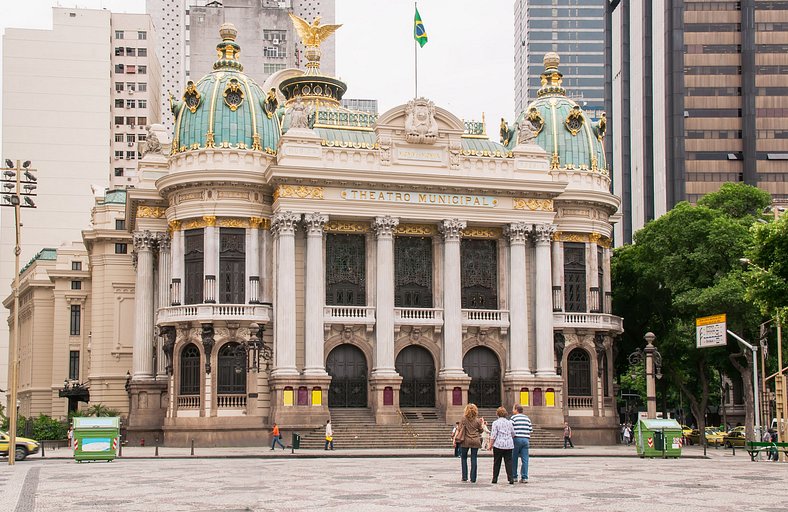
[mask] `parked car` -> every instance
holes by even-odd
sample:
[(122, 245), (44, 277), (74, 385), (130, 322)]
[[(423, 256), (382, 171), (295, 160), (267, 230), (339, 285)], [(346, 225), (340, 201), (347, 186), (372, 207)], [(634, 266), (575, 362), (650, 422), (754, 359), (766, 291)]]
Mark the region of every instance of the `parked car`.
[[(705, 434), (706, 444), (711, 445), (723, 445), (723, 438), (725, 434), (712, 427), (706, 427)], [(700, 444), (699, 432), (697, 429), (693, 429), (690, 434), (686, 437), (689, 445), (696, 444)]]
[(685, 425), (681, 425), (682, 430), (682, 434), (684, 438), (688, 438), (691, 434), (693, 430), (692, 428)]
[(742, 425), (740, 425), (731, 429), (728, 433), (737, 432), (745, 433), (746, 427)]
[[(20, 461), (25, 459), (29, 455), (37, 453), (39, 451), (40, 445), (37, 441), (22, 437), (17, 436), (16, 439), (15, 460)], [(6, 431), (0, 431), (0, 456), (8, 456), (10, 439)]]
[(744, 432), (740, 431), (733, 430), (727, 434), (723, 438), (723, 444), (727, 449), (733, 446), (740, 447), (744, 447), (746, 443), (746, 437)]

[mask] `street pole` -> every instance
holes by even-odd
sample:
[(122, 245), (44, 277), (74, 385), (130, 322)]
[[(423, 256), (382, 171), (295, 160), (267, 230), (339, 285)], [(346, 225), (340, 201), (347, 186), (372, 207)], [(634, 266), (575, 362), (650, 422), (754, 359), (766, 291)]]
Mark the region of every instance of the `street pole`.
[[(782, 338), (781, 321), (778, 311), (777, 318), (777, 336), (778, 370), (778, 374), (775, 378), (776, 406), (777, 412), (776, 416), (777, 420), (778, 442), (785, 442), (785, 429), (784, 420), (786, 404), (785, 403), (785, 382), (783, 373), (782, 350)], [(780, 461), (785, 463), (785, 455), (783, 451), (778, 451)]]
[(760, 433), (760, 428), (761, 424), (760, 419), (760, 412), (758, 396), (759, 396), (758, 379), (758, 369), (756, 352), (757, 353), (758, 346), (750, 344), (730, 330), (726, 332), (747, 348), (752, 351), (753, 382), (754, 396), (753, 400), (754, 402), (754, 432), (756, 432), (756, 437), (755, 441), (760, 441), (757, 437)]
[(652, 343), (655, 338), (654, 334), (649, 332), (643, 337), (647, 342), (644, 352), (646, 357), (646, 373), (647, 395), (647, 418), (652, 419), (656, 419), (656, 395), (654, 369), (654, 354), (655, 348)]

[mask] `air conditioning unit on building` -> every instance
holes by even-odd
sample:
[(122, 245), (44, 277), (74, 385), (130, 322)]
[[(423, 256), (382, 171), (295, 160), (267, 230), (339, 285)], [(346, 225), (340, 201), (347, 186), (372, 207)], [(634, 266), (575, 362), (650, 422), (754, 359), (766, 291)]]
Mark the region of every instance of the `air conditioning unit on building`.
[(132, 95), (133, 95), (135, 91), (133, 90), (129, 90), (129, 94)]
[(128, 142), (128, 147), (134, 147), (134, 143), (132, 142)]
[(275, 39), (272, 40), (272, 44), (276, 45), (280, 44), (280, 40), (275, 38)]

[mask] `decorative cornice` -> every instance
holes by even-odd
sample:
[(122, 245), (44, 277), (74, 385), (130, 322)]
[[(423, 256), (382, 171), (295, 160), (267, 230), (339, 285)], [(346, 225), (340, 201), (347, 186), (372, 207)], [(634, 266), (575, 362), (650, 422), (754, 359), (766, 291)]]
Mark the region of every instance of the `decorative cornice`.
[(285, 211), (274, 214), (272, 221), (272, 225), (271, 229), (274, 235), (278, 237), (284, 235), (294, 235), (297, 228), (297, 224), (301, 218), (301, 214), (296, 214), (290, 211)]
[(554, 207), (553, 200), (551, 199), (523, 198), (514, 198), (514, 209), (520, 210), (541, 211), (553, 211)]
[(274, 192), (273, 197), (274, 201), (280, 198), (318, 199), (324, 199), (324, 187), (308, 186), (304, 186), (300, 185), (296, 186), (283, 184), (278, 186)]
[(508, 238), (511, 244), (523, 244), (526, 242), (531, 229), (531, 225), (525, 222), (516, 222), (511, 224), (504, 226), (503, 231), (504, 235)]
[(215, 222), (219, 227), (236, 228), (250, 228), (250, 223), (247, 218), (220, 218)]
[(399, 225), (399, 219), (388, 216), (382, 216), (380, 217), (376, 217), (372, 223), (372, 227), (378, 238), (390, 238), (393, 236), (395, 228)]
[(428, 236), (430, 237), (436, 235), (438, 232), (437, 226), (430, 224), (399, 224), (394, 230), (394, 234), (398, 236)]
[(182, 221), (180, 220), (172, 220), (168, 222), (168, 227), (170, 232), (180, 231), (181, 227)]
[(141, 205), (137, 207), (136, 218), (164, 218), (165, 216), (166, 208), (153, 206)]
[(203, 216), (202, 218), (205, 223), (206, 228), (207, 227), (215, 227), (216, 225), (216, 220), (217, 220), (216, 216)]
[(493, 227), (471, 227), (463, 229), (462, 236), (464, 238), (487, 239), (497, 239), (501, 238), (502, 234), (501, 228)]
[(584, 243), (594, 243), (605, 248), (610, 248), (611, 244), (610, 238), (595, 232), (589, 233), (567, 232), (556, 232), (553, 236), (553, 241)]
[(324, 230), (327, 233), (350, 234), (361, 234), (369, 232), (370, 228), (369, 224), (365, 223), (352, 221), (332, 220), (325, 225)]
[(271, 225), (270, 219), (266, 218), (256, 217), (249, 217), (249, 224), (250, 228), (255, 229), (263, 229), (265, 230), (270, 229), (270, 223)]
[(439, 226), (439, 230), (446, 241), (459, 241), (462, 232), (467, 226), (467, 222), (456, 219), (443, 220)]
[(533, 228), (532, 235), (536, 243), (548, 243), (552, 240), (552, 236), (556, 229), (555, 225), (551, 224), (536, 224)]
[(328, 221), (328, 215), (322, 214), (318, 212), (313, 213), (304, 214), (304, 224), (308, 236), (311, 235), (322, 236), (322, 234), (324, 227)]

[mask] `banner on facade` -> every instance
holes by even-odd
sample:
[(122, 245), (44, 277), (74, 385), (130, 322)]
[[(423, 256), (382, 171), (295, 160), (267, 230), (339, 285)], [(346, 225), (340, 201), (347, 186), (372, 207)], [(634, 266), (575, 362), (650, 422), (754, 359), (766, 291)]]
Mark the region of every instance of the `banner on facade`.
[(702, 348), (724, 346), (727, 344), (726, 323), (726, 314), (719, 314), (710, 316), (698, 318), (696, 320), (696, 348)]

